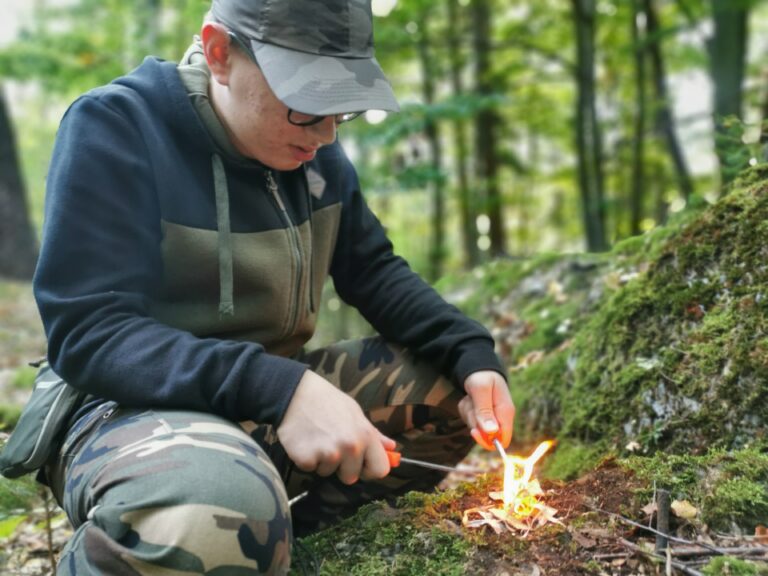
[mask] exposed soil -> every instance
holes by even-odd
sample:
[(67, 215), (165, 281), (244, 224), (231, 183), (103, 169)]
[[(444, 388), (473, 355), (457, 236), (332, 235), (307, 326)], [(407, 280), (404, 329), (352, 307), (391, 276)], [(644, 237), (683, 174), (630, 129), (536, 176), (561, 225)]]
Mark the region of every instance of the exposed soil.
[[(496, 534), (488, 528), (482, 528), (482, 547), (485, 553), (480, 555), (477, 574), (486, 573), (534, 574), (537, 569), (548, 576), (571, 575), (589, 573), (588, 563), (605, 554), (625, 555), (627, 550), (618, 543), (618, 537), (632, 537), (632, 531), (617, 523), (615, 518), (598, 510), (614, 513), (629, 517), (638, 517), (640, 507), (636, 502), (636, 492), (640, 485), (629, 472), (610, 461), (578, 480), (567, 483), (543, 483), (545, 503), (559, 512), (557, 516), (563, 525), (554, 524), (531, 531), (525, 536), (510, 531)], [(461, 524), (463, 510), (488, 504), (490, 500), (483, 494), (473, 494), (446, 504), (445, 509), (458, 518), (457, 529)], [(625, 558), (621, 565), (611, 567), (610, 574), (637, 574), (639, 562)], [(500, 489), (500, 477), (492, 483), (492, 489)]]

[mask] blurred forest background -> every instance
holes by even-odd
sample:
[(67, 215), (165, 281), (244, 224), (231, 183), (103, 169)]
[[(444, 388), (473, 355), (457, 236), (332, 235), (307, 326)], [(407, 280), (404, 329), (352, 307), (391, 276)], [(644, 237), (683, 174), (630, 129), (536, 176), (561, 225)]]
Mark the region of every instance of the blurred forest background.
[[(685, 256), (679, 272), (695, 276), (657, 275), (656, 280), (641, 279), (599, 311), (591, 324), (584, 319), (639, 271), (575, 265), (578, 288), (565, 296), (558, 272), (573, 268), (566, 259), (545, 269), (540, 278), (557, 278), (555, 293), (542, 296), (515, 289), (529, 261), (494, 275), (495, 260), (547, 260), (551, 253), (604, 252), (626, 238), (650, 232), (690, 206), (719, 200), (742, 169), (768, 163), (768, 0), (373, 0), (377, 56), (403, 105), (399, 115), (374, 111), (340, 128), (339, 136), (358, 170), (366, 197), (388, 230), (397, 251), (429, 281), (455, 300), (467, 284), (479, 286), (475, 300), (498, 301), (486, 315), (505, 321), (499, 338), (503, 355), (517, 354), (510, 378), (521, 421), (533, 423), (517, 438), (546, 433), (561, 440), (558, 454), (568, 474), (606, 451), (634, 445), (665, 452), (668, 438), (698, 438), (729, 447), (736, 421), (763, 430), (765, 354), (763, 296), (765, 271), (758, 267), (741, 282), (741, 266), (761, 259), (759, 229), (737, 217), (728, 234), (709, 233), (725, 216), (691, 241), (734, 242), (734, 255), (694, 258), (685, 243), (668, 253)], [(45, 341), (30, 290), (42, 227), (46, 175), (57, 127), (68, 105), (82, 93), (130, 71), (149, 54), (177, 61), (198, 31), (210, 0), (0, 0), (0, 335), (0, 446), (16, 422), (37, 373), (25, 363), (45, 354)], [(51, 526), (52, 503), (29, 477), (26, 482), (0, 482), (0, 566), (25, 566), (25, 574), (52, 574), (56, 554), (71, 533), (61, 512)], [(743, 491), (718, 501), (729, 519), (734, 510), (765, 518), (765, 469), (749, 451), (734, 480)], [(314, 345), (366, 333), (369, 327), (338, 299), (329, 285)], [(657, 411), (658, 393), (679, 384), (681, 392)], [(643, 250), (664, 229), (631, 244)], [(585, 326), (584, 337), (573, 336), (570, 323)], [(653, 298), (675, 300), (673, 313)], [(608, 285), (603, 301), (590, 287)], [(47, 543), (37, 525), (47, 518)], [(653, 317), (637, 323), (634, 310)], [(540, 327), (526, 340), (528, 323)], [(696, 474), (706, 485), (716, 475)], [(638, 425), (633, 414), (652, 414)], [(718, 476), (728, 488), (731, 471)], [(593, 331), (613, 338), (590, 338)]]
[[(620, 239), (652, 229), (692, 201), (713, 200), (728, 192), (728, 183), (744, 167), (766, 162), (768, 99), (768, 5), (758, 0), (373, 0), (377, 56), (404, 106), (395, 116), (373, 111), (341, 129), (340, 136), (359, 171), (367, 197), (388, 229), (398, 252), (430, 281), (496, 258), (523, 258), (542, 252), (604, 251)], [(42, 221), (45, 176), (57, 125), (68, 104), (79, 94), (131, 70), (149, 53), (173, 61), (183, 54), (210, 3), (203, 0), (4, 0), (4, 22), (0, 24), (0, 276), (28, 279), (33, 269)], [(341, 305), (333, 296), (326, 301), (331, 312)]]

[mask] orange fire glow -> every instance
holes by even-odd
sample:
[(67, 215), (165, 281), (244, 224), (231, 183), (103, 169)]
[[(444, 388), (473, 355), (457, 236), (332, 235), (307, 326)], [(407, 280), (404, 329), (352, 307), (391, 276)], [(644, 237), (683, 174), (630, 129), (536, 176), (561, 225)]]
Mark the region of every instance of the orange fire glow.
[(464, 510), (462, 525), (468, 528), (480, 528), (488, 525), (497, 535), (506, 530), (515, 532), (524, 538), (535, 528), (551, 523), (563, 524), (556, 516), (557, 510), (549, 506), (539, 499), (544, 493), (537, 479), (533, 477), (534, 466), (553, 445), (553, 441), (545, 441), (540, 444), (528, 458), (512, 455), (504, 455), (504, 479), (503, 492), (492, 492), (488, 495), (495, 502), (503, 502), (502, 508), (494, 504)]
[(505, 512), (521, 519), (527, 518), (535, 514), (538, 509), (537, 504), (539, 504), (538, 496), (542, 493), (538, 480), (532, 479), (534, 466), (552, 446), (552, 441), (543, 441), (528, 458), (512, 455), (507, 455), (504, 462), (503, 502)]

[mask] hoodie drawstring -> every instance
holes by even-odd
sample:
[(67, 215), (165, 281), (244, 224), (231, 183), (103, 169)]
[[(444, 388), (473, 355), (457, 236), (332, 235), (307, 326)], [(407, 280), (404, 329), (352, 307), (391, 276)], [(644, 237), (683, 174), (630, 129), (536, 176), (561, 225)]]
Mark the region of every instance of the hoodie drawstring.
[(220, 317), (234, 315), (233, 288), (233, 254), (228, 187), (225, 170), (221, 158), (218, 154), (213, 154), (212, 161), (218, 232), (218, 251), (220, 296), (218, 309)]
[(312, 199), (307, 172), (308, 168), (305, 163), (303, 171), (307, 202), (309, 229), (309, 242), (308, 255), (309, 277), (308, 281), (309, 293), (309, 310), (310, 314), (315, 314), (315, 305), (313, 293), (314, 283), (314, 262), (312, 245), (313, 231), (313, 214)]

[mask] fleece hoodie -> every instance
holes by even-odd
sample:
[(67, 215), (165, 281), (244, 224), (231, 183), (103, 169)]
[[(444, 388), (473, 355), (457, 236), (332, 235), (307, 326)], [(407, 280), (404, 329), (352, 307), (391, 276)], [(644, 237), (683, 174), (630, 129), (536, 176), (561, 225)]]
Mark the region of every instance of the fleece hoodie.
[(330, 274), (340, 298), (356, 308), (385, 339), (406, 346), (461, 385), (466, 376), (479, 369), (501, 370), (488, 331), (451, 307), (395, 254), (380, 223), (366, 205), (355, 172), (338, 142), (320, 149), (314, 160), (293, 171), (277, 171), (238, 155), (222, 137), (223, 129), (207, 103), (205, 69), (198, 67), (198, 87), (189, 69), (181, 75), (176, 64), (149, 58), (135, 71), (77, 99), (65, 114), (58, 133), (48, 176), (44, 236), (33, 288), (48, 339), (48, 358), (54, 370), (73, 386), (97, 398), (113, 400), (125, 406), (188, 409), (217, 413), (231, 420), (251, 420), (278, 425), (307, 366), (293, 359), (314, 331), (323, 284)]

